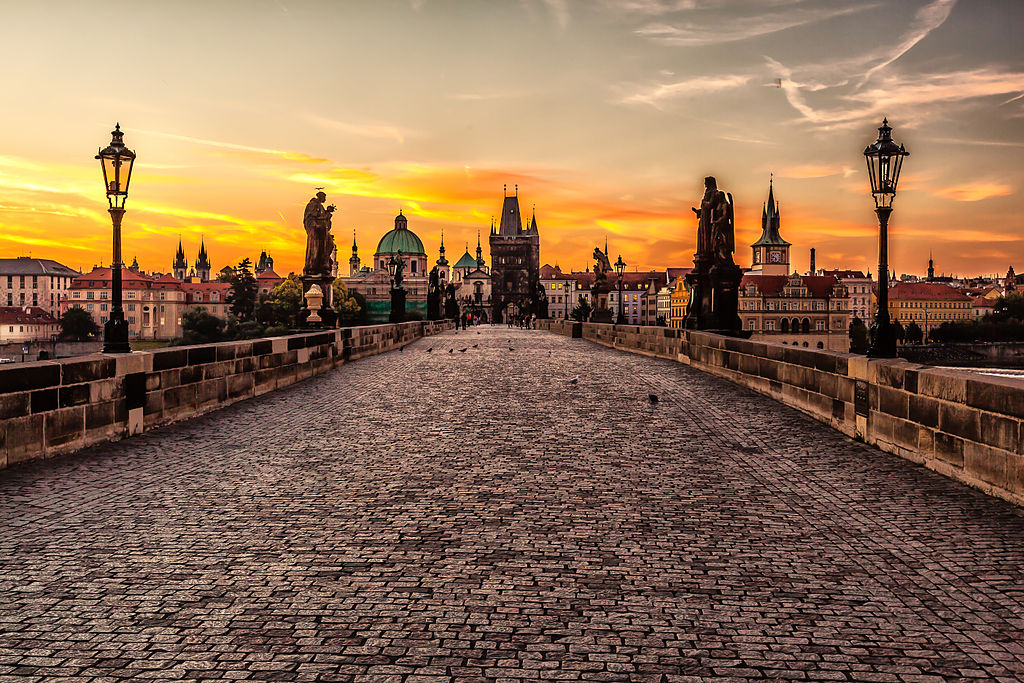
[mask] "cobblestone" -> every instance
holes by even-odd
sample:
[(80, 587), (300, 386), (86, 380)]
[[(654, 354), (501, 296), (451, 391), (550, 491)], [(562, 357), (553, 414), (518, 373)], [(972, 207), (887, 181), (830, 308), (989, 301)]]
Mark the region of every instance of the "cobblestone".
[(62, 458), (0, 472), (0, 680), (210, 680), (380, 681), (503, 680), (681, 681), (705, 678), (897, 681), (1024, 678), (1024, 516), (1015, 508), (847, 438), (785, 407), (679, 364), (616, 351), (559, 336), (497, 327), (440, 335), (200, 418)]

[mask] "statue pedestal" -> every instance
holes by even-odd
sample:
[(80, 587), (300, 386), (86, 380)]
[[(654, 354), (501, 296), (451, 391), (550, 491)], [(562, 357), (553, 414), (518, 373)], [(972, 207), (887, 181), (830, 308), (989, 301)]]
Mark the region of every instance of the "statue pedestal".
[(401, 323), (405, 322), (406, 316), (406, 289), (391, 289), (391, 309), (389, 319), (389, 323)]
[(738, 290), (743, 274), (742, 268), (731, 263), (712, 265), (705, 261), (695, 260), (695, 269), (685, 277), (690, 289), (690, 301), (683, 325), (685, 329), (706, 331), (731, 336), (751, 336), (741, 330), (741, 321), (738, 315)]
[[(338, 326), (338, 315), (333, 306), (333, 283), (335, 279), (332, 275), (308, 275), (304, 274), (300, 278), (302, 285), (302, 304), (297, 317), (297, 326), (301, 329), (315, 329), (334, 328)], [(306, 294), (313, 285), (318, 285), (323, 293), (323, 300), (318, 311), (319, 323), (316, 319), (309, 320), (311, 312), (308, 306), (308, 301)]]

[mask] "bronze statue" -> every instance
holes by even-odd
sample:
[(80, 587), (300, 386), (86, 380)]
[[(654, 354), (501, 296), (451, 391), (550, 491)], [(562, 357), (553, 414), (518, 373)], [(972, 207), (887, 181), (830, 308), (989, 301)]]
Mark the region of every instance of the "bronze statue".
[(594, 252), (594, 256), (596, 264), (595, 267), (595, 274), (598, 272), (608, 272), (613, 270), (607, 255), (599, 247), (595, 247)]
[(736, 335), (741, 333), (738, 312), (738, 287), (742, 279), (742, 270), (734, 263), (732, 255), (735, 249), (735, 222), (732, 196), (718, 189), (716, 179), (709, 175), (704, 182), (705, 188), (700, 207), (692, 209), (698, 218), (696, 248), (694, 256), (694, 268), (686, 277), (686, 283), (691, 293), (683, 326), (688, 329), (712, 330), (718, 333)]
[(332, 244), (330, 235), (332, 215), (336, 207), (331, 205), (325, 207), (326, 194), (320, 190), (307, 204), (304, 211), (303, 223), (307, 236), (306, 258), (303, 275), (331, 275), (330, 259)]

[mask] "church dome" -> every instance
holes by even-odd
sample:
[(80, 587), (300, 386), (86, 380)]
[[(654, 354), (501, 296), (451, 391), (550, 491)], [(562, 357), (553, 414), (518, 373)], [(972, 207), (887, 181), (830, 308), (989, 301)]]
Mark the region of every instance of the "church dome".
[(401, 251), (403, 255), (425, 255), (425, 250), (422, 242), (417, 235), (408, 229), (406, 217), (400, 213), (395, 219), (395, 227), (381, 238), (377, 248), (377, 254), (394, 253)]
[(473, 269), (477, 268), (478, 264), (475, 258), (470, 255), (467, 248), (467, 250), (454, 267), (457, 268), (466, 268)]

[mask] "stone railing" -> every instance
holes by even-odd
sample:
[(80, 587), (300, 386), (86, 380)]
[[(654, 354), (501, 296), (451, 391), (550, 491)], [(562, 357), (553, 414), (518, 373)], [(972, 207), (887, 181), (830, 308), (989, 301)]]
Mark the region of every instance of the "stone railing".
[[(1020, 506), (1024, 504), (1024, 380), (989, 376), (966, 371), (928, 367), (897, 359), (870, 360), (864, 356), (659, 327), (589, 324), (576, 324), (579, 337), (619, 349), (675, 360), (725, 378), (798, 409), (845, 433)], [(572, 335), (572, 324), (545, 320), (542, 326), (559, 334)]]
[(97, 354), (62, 360), (33, 362), (0, 366), (0, 468), (20, 462), (69, 452), (100, 442), (123, 438), (172, 421), (185, 419), (292, 384), (355, 359), (388, 351), (453, 327), (452, 320), (358, 327), (261, 339), (159, 349), (120, 355)]

